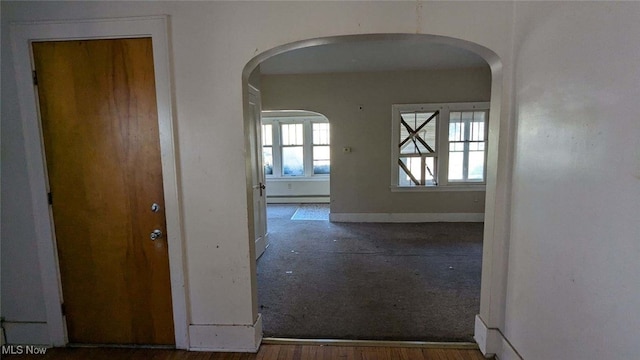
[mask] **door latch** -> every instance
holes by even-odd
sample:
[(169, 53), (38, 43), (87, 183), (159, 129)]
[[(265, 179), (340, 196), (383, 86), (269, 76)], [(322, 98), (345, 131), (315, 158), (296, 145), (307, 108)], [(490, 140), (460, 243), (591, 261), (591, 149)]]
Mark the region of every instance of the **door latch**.
[(158, 229), (155, 229), (150, 235), (150, 239), (153, 240), (155, 240), (161, 238), (163, 235), (162, 231)]

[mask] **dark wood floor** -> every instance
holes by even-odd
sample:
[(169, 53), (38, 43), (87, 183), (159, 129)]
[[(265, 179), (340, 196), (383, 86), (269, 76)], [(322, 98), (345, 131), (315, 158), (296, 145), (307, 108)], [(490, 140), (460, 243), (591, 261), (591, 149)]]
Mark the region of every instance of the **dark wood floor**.
[(239, 353), (190, 352), (179, 350), (106, 348), (60, 348), (48, 349), (45, 355), (9, 355), (2, 358), (9, 359), (74, 359), (83, 360), (87, 359), (98, 360), (136, 359), (173, 360), (289, 360), (303, 359), (318, 360), (340, 359), (349, 360), (484, 360), (483, 355), (477, 350), (392, 347), (369, 347), (302, 345), (262, 345), (257, 354)]

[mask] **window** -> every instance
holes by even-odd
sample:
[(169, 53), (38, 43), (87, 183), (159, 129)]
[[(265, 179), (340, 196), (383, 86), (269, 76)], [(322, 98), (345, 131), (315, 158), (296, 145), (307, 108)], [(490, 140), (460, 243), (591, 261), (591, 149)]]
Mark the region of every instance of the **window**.
[(292, 124), (280, 124), (282, 137), (281, 141), (282, 163), (282, 175), (301, 176), (305, 174), (304, 167), (304, 153), (303, 124), (297, 123)]
[(300, 112), (296, 112), (292, 115), (287, 112), (264, 112), (262, 119), (263, 162), (265, 167), (265, 174), (270, 178), (285, 177), (301, 177), (326, 176), (330, 174), (330, 129), (328, 121), (325, 117), (314, 113), (307, 116)]
[(400, 111), (400, 142), (399, 144), (400, 152), (398, 160), (399, 170), (399, 186), (406, 186), (435, 185), (437, 180), (435, 176), (435, 168), (437, 156), (437, 145), (436, 140), (437, 120), (439, 115), (439, 111), (428, 112), (420, 111)]
[(483, 181), (485, 170), (485, 154), (486, 142), (485, 131), (486, 111), (451, 111), (449, 121), (449, 155), (448, 178), (449, 182), (460, 182)]
[(419, 189), (448, 187), (453, 188), (457, 185), (484, 185), (485, 173), (487, 138), (488, 103), (449, 103), (447, 104), (427, 104), (393, 105), (392, 128), (392, 189)]
[(272, 132), (273, 124), (263, 124), (262, 127), (262, 134), (263, 156), (263, 163), (265, 171), (265, 175), (273, 175), (273, 130)]
[(330, 174), (330, 167), (329, 124), (327, 123), (312, 123), (313, 139), (313, 174)]

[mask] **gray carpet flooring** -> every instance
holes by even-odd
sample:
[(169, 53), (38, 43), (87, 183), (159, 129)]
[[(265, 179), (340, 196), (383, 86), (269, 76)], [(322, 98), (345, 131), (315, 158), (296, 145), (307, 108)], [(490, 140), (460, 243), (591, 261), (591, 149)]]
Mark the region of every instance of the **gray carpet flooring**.
[(425, 223), (415, 224), (336, 223), (314, 220), (290, 220), (299, 208), (295, 205), (268, 205), (270, 246), (257, 262), (259, 312), (263, 313), (263, 336), (274, 337), (427, 341), (472, 341), (474, 317), (479, 311), (480, 282), (483, 223)]

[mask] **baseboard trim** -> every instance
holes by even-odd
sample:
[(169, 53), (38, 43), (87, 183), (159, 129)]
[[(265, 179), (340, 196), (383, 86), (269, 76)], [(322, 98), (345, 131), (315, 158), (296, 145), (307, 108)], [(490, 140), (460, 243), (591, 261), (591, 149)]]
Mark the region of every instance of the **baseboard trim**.
[(262, 339), (262, 317), (260, 313), (254, 324), (248, 325), (190, 325), (189, 328), (190, 351), (238, 352), (257, 352)]
[(262, 344), (285, 345), (310, 345), (333, 346), (354, 346), (377, 347), (409, 347), (428, 348), (451, 349), (478, 349), (478, 345), (474, 343), (462, 342), (432, 342), (410, 341), (389, 341), (367, 340), (324, 339), (306, 339), (284, 338), (276, 338), (271, 337), (262, 339)]
[(268, 237), (269, 233), (267, 233), (255, 241), (255, 246), (256, 260), (263, 254), (266, 249), (268, 245)]
[(267, 204), (291, 204), (314, 203), (330, 203), (330, 196), (310, 196), (306, 197), (290, 196), (273, 196), (271, 197), (267, 197)]
[(49, 329), (46, 322), (17, 322), (5, 321), (3, 324), (3, 342), (6, 337), (6, 344), (13, 345), (43, 345), (48, 346), (52, 344), (49, 336)]
[(500, 352), (496, 354), (497, 360), (524, 360), (519, 354), (513, 347), (509, 341), (501, 335), (501, 348)]
[(476, 340), (480, 350), (484, 356), (489, 357), (495, 355), (498, 360), (523, 360), (523, 359), (504, 336), (500, 330), (495, 328), (488, 328), (479, 315), (476, 315), (475, 322), (475, 327), (474, 340)]
[(479, 315), (476, 315), (475, 320), (475, 324), (474, 339), (477, 343), (481, 352), (488, 357), (496, 354), (500, 347), (500, 332), (496, 329), (488, 328), (484, 322)]
[(330, 212), (330, 221), (335, 222), (368, 222), (391, 223), (435, 222), (484, 222), (484, 213), (338, 213)]

